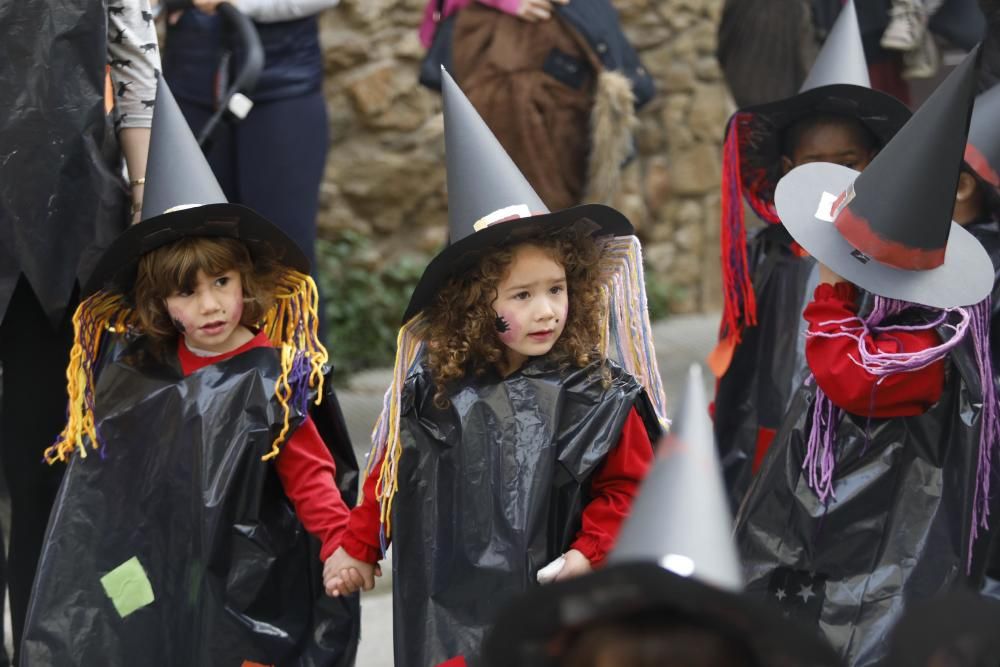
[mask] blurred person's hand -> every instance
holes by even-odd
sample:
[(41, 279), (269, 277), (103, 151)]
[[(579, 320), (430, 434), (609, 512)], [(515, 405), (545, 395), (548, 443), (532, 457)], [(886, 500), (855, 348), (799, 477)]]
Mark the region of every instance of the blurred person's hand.
[(571, 0), (521, 0), (520, 6), (517, 13), (518, 17), (525, 21), (532, 22), (547, 20), (551, 17), (554, 4), (567, 5)]

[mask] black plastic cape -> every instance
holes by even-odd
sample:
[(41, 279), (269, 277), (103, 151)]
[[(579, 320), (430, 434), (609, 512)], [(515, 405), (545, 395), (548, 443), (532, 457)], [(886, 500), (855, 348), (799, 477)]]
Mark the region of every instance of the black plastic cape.
[(818, 628), (852, 667), (879, 665), (885, 658), (889, 633), (908, 603), (959, 587), (981, 588), (991, 535), (980, 532), (969, 574), (966, 569), (976, 478), (982, 396), (971, 340), (965, 340), (949, 354), (944, 391), (939, 401), (921, 416), (880, 419), (844, 414), (836, 434), (835, 498), (822, 505), (801, 471), (810, 430), (815, 387), (807, 383), (797, 392), (785, 420), (737, 516), (735, 534), (744, 566), (748, 592), (782, 606), (786, 613)]
[(802, 378), (804, 367), (803, 309), (811, 297), (810, 278), (816, 262), (808, 257), (800, 257), (792, 252), (790, 236), (782, 225), (767, 225), (748, 242), (748, 265), (754, 267), (752, 281), (757, 307), (757, 325), (744, 329), (742, 339), (735, 349), (730, 365), (718, 382), (714, 404), (714, 429), (728, 496), (735, 511), (750, 485), (759, 432), (761, 428), (777, 431), (794, 392)]
[[(141, 338), (102, 371), (96, 391), (98, 428), (105, 445), (101, 453), (71, 460), (51, 516), (21, 645), (24, 665), (71, 665), (240, 667), (244, 660), (270, 665), (343, 666), (354, 664), (360, 619), (357, 597), (332, 599), (323, 595), (317, 542), (305, 532), (286, 497), (272, 463), (262, 461), (280, 427), (281, 411), (274, 398), (274, 384), (281, 367), (276, 349), (257, 347), (184, 377), (175, 359), (163, 364), (144, 351)], [(357, 468), (335, 396), (328, 392), (314, 420), (335, 455), (339, 486), (349, 504), (356, 492)], [(100, 579), (135, 556), (152, 587), (153, 602), (121, 617)]]
[(99, 0), (19, 0), (0, 4), (3, 47), (0, 62), (0, 204), (0, 321), (5, 313), (19, 275), (23, 272), (51, 322), (59, 323), (70, 301), (79, 270), (85, 276), (97, 256), (92, 244), (108, 242), (127, 225), (127, 194), (122, 177), (115, 172), (120, 159), (116, 138), (104, 108), (104, 79), (107, 60), (107, 2)]
[(566, 551), (581, 526), (582, 509), (588, 501), (589, 479), (618, 441), (628, 413), (635, 405), (654, 441), (659, 429), (650, 403), (637, 380), (609, 361), (612, 381), (608, 388), (603, 387), (601, 368), (596, 363), (582, 369), (560, 369), (543, 359), (534, 359), (506, 379), (493, 375), (467, 380), (450, 393), (450, 407), (444, 411), (433, 406), (434, 386), (427, 371), (418, 363), (407, 379), (402, 393), (401, 430), (403, 449), (393, 510), (395, 667), (429, 667), (461, 654), (471, 666), (479, 665), (482, 639), (509, 598), (536, 586), (536, 572)]

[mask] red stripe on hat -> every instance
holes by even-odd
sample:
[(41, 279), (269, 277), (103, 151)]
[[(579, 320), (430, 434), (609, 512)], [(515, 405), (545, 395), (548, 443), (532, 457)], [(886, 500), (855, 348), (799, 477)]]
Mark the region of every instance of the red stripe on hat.
[(836, 218), (834, 225), (845, 239), (855, 248), (865, 255), (883, 264), (902, 270), (927, 270), (939, 267), (944, 263), (945, 248), (930, 250), (917, 248), (883, 238), (872, 228), (866, 219), (854, 213), (850, 207), (845, 207)]
[(981, 178), (994, 187), (1000, 188), (1000, 175), (995, 171), (986, 158), (973, 144), (967, 142), (964, 157), (965, 160), (968, 164), (977, 174)]

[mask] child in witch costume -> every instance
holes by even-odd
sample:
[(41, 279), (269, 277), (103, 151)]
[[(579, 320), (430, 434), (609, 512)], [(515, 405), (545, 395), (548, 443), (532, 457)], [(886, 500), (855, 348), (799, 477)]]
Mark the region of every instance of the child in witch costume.
[[(335, 461), (307, 411), (316, 393), (336, 412), (335, 395), (322, 393), (326, 352), (317, 337), (316, 294), (303, 253), (276, 227), (249, 209), (227, 203), (164, 81), (160, 82), (155, 107), (142, 222), (121, 234), (102, 256), (74, 318), (76, 334), (68, 375), (70, 400), (67, 426), (46, 456), (70, 464), (52, 514), (32, 598), (22, 653), (27, 664), (135, 665), (352, 664), (357, 641), (358, 603), (323, 597), (319, 562), (338, 544), (350, 514), (338, 489)], [(350, 443), (342, 438), (337, 450), (350, 461)], [(321, 542), (318, 555), (302, 525)]]
[(731, 516), (723, 487), (700, 370), (692, 366), (680, 411), (669, 435), (659, 447), (656, 464), (645, 479), (604, 570), (527, 593), (507, 607), (486, 642), (485, 653), (489, 667), (693, 667), (833, 667), (841, 664), (832, 649), (808, 628), (782, 618), (780, 612), (741, 594), (742, 578), (731, 531)]
[[(804, 314), (808, 324), (806, 357), (812, 376), (795, 396), (785, 420), (741, 508), (735, 531), (750, 591), (783, 606), (787, 612), (819, 627), (851, 666), (882, 664), (888, 630), (911, 602), (954, 588), (979, 588), (983, 582), (990, 539), (987, 520), (994, 503), (990, 485), (1000, 426), (988, 338), (993, 266), (984, 248), (967, 230), (951, 221), (975, 82), (977, 52), (954, 71), (863, 173), (829, 164), (804, 165), (793, 170), (777, 185), (776, 207), (789, 233), (821, 264), (821, 282)], [(859, 287), (872, 296), (870, 309), (859, 306)]]
[(542, 582), (580, 574), (602, 563), (652, 455), (650, 435), (660, 432), (663, 402), (645, 307), (639, 248), (628, 221), (617, 211), (598, 204), (549, 213), (452, 79), (446, 75), (443, 90), (449, 188), (450, 245), (429, 264), (411, 299), (400, 334), (394, 379), (376, 430), (363, 501), (354, 511), (344, 543), (325, 567), (326, 588), (334, 596), (372, 587), (379, 557), (393, 540), (395, 664), (400, 667), (434, 665), (450, 659), (478, 665), (481, 640), (503, 601)]
[[(708, 362), (718, 380), (714, 406), (715, 432), (733, 508), (737, 507), (778, 427), (804, 366), (800, 321), (815, 264), (789, 236), (774, 211), (773, 192), (780, 175), (801, 164), (825, 160), (861, 170), (906, 121), (911, 113), (897, 99), (871, 89), (853, 2), (846, 3), (800, 92), (791, 98), (740, 110), (730, 119), (724, 150), (723, 211), (721, 241), (725, 308), (718, 343)], [(743, 198), (766, 225), (745, 242)]]

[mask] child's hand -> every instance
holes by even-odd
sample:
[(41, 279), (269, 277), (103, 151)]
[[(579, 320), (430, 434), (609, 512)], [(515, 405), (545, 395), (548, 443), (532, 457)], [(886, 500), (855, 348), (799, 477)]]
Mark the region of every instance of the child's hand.
[(540, 584), (545, 584), (578, 576), (591, 571), (590, 561), (577, 550), (571, 549), (547, 565), (538, 572), (537, 579)]
[(821, 263), (819, 265), (819, 282), (822, 283), (835, 284), (839, 282), (847, 282), (846, 280), (834, 272), (825, 265)]
[(566, 563), (555, 577), (555, 581), (560, 581), (589, 573), (592, 569), (590, 561), (580, 552), (576, 549), (572, 549), (563, 554)]
[(332, 597), (351, 594), (359, 590), (369, 591), (373, 589), (375, 584), (374, 578), (381, 575), (380, 565), (365, 562), (354, 558), (347, 554), (343, 547), (338, 547), (336, 551), (325, 561), (323, 572), (324, 586), (327, 594)]

